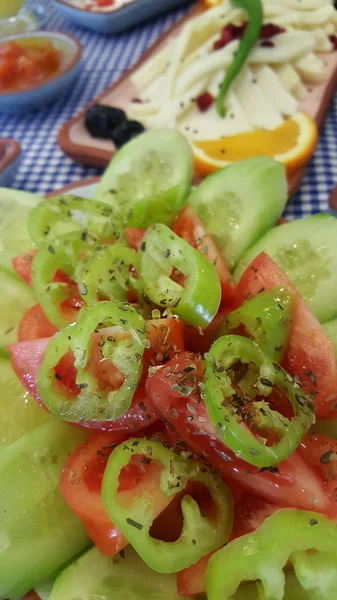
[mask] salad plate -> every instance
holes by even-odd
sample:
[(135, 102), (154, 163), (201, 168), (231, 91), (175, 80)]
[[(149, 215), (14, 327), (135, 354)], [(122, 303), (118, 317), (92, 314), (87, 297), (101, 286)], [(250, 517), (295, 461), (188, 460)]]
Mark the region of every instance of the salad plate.
[[(116, 34), (182, 5), (189, 2), (190, 0), (117, 0), (109, 5), (106, 3), (101, 3), (101, 9), (97, 4), (96, 0), (89, 1), (81, 0), (77, 2), (72, 0), (52, 0), (56, 9), (62, 16), (76, 24), (100, 33), (107, 34)], [(86, 4), (91, 8), (85, 9)]]
[(263, 155), (240, 161), (193, 185), (193, 151), (184, 136), (175, 130), (148, 131), (126, 144), (111, 162), (101, 178), (88, 178), (52, 192), (47, 198), (17, 190), (0, 188), (0, 285), (6, 292), (0, 299), (0, 379), (4, 392), (0, 397), (0, 573), (0, 598), (34, 600), (35, 589), (46, 600), (84, 599), (171, 600), (258, 600), (261, 591), (272, 600), (312, 599), (331, 600), (337, 587), (336, 477), (337, 431), (337, 218), (323, 213), (279, 224), (288, 199), (285, 167)]
[[(212, 137), (209, 132), (219, 127), (220, 119), (215, 120), (215, 107), (196, 115), (196, 108), (190, 112), (190, 121), (186, 120), (176, 121), (174, 104), (184, 106), (185, 98), (174, 97), (172, 101), (163, 104), (159, 102), (159, 113), (155, 101), (150, 102), (147, 90), (153, 89), (154, 99), (156, 92), (156, 83), (152, 76), (157, 71), (160, 75), (163, 61), (168, 60), (165, 53), (179, 44), (187, 43), (183, 38), (184, 32), (199, 18), (205, 18), (204, 5), (200, 1), (143, 55), (139, 61), (117, 81), (62, 127), (58, 139), (61, 148), (76, 161), (101, 166), (106, 165), (117, 148), (112, 140), (92, 136), (86, 125), (86, 116), (90, 107), (98, 104), (122, 109), (129, 120), (138, 121), (146, 128), (157, 122), (156, 127), (177, 126), (192, 144), (207, 136)], [(323, 53), (310, 53), (304, 56), (304, 62), (297, 73), (287, 62), (273, 66), (273, 76), (277, 73), (286, 86), (291, 80), (296, 82), (296, 93), (294, 98), (287, 93), (284, 97), (288, 103), (289, 111), (297, 110), (314, 120), (318, 128), (321, 126), (335, 90), (337, 78), (337, 54), (322, 28), (323, 36), (320, 42)], [(301, 162), (289, 168), (289, 196), (293, 195), (301, 182), (306, 164), (315, 146), (315, 133)], [(257, 106), (261, 103), (261, 111), (257, 110), (251, 118), (263, 126), (265, 114), (269, 113), (270, 123), (279, 123), (269, 103), (265, 104), (260, 90), (251, 104)], [(270, 93), (272, 86), (269, 78), (271, 69), (258, 67), (252, 71), (262, 78), (266, 77), (270, 87), (266, 90), (267, 97)], [(240, 106), (247, 103), (251, 90), (242, 83)], [(261, 41), (262, 50), (274, 52), (274, 38)], [(158, 75), (158, 91), (161, 85), (169, 85), (165, 78)], [(204, 135), (193, 126), (202, 124), (201, 116), (204, 121)], [(234, 127), (244, 128), (243, 124), (236, 119)], [(300, 43), (311, 41), (306, 37), (306, 32), (299, 32), (305, 34)], [(225, 127), (234, 128), (227, 117)], [(181, 74), (177, 80), (185, 85)], [(189, 72), (192, 78), (192, 68), (191, 64)], [(214, 36), (209, 40), (214, 44)], [(195, 100), (193, 92), (189, 95)], [(210, 9), (209, 13), (218, 9)], [(280, 87), (280, 79), (276, 84)]]

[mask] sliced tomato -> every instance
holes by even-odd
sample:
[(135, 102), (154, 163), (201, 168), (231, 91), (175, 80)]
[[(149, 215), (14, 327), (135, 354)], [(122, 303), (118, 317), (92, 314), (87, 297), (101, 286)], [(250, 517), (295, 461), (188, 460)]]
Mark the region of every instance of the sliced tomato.
[(234, 286), (231, 274), (224, 259), (211, 238), (207, 233), (193, 208), (188, 205), (183, 209), (174, 225), (173, 229), (176, 234), (195, 248), (207, 258), (215, 267), (220, 280), (223, 300), (227, 300), (234, 297)]
[(336, 440), (324, 435), (315, 434), (307, 434), (300, 445), (299, 450), (304, 460), (314, 469), (319, 473), (323, 480), (325, 486), (333, 501), (337, 504), (337, 440)]
[(105, 510), (101, 496), (101, 486), (106, 465), (113, 448), (125, 439), (125, 434), (100, 433), (102, 434), (95, 434), (79, 446), (72, 452), (64, 465), (60, 480), (61, 490), (66, 502), (83, 523), (89, 535), (101, 553), (105, 556), (117, 553), (129, 543), (114, 525)]
[[(8, 347), (13, 368), (21, 383), (40, 405), (44, 406), (38, 392), (38, 375), (50, 337), (41, 339), (19, 342)], [(83, 422), (77, 425), (82, 428), (95, 429), (110, 431), (122, 431), (135, 432), (158, 420), (158, 416), (154, 409), (145, 392), (144, 385), (140, 384), (136, 391), (129, 409), (122, 417), (115, 421), (107, 421)], [(79, 391), (76, 384), (76, 370), (74, 366), (74, 357), (69, 351), (60, 361), (55, 370), (57, 374), (57, 383), (61, 388), (62, 393), (74, 395)], [(106, 362), (98, 360), (96, 364), (97, 368), (96, 374), (106, 385), (108, 380), (113, 388), (117, 387), (120, 381), (113, 366), (109, 372), (105, 368)]]
[[(230, 540), (231, 540), (256, 530), (263, 522), (264, 520), (282, 507), (282, 506), (273, 505), (246, 492), (234, 507), (234, 521), (232, 534)], [(190, 567), (178, 573), (177, 574), (177, 586), (178, 592), (181, 596), (188, 597), (205, 594), (205, 579), (208, 563), (214, 551), (204, 557), (198, 562)]]
[(140, 247), (143, 238), (146, 232), (146, 230), (145, 229), (137, 228), (126, 228), (125, 231), (125, 236), (129, 246), (136, 251), (138, 251)]
[(18, 340), (19, 342), (23, 341), (34, 340), (47, 337), (51, 337), (58, 331), (56, 327), (49, 322), (44, 313), (40, 304), (37, 304), (29, 309), (22, 318), (18, 330)]
[(316, 511), (328, 514), (335, 509), (326, 493), (322, 479), (305, 463), (298, 451), (278, 465), (277, 469), (259, 470), (239, 459), (228, 449), (218, 437), (215, 429), (212, 425), (200, 393), (200, 385), (203, 375), (203, 367), (201, 359), (189, 353), (183, 353), (178, 357), (170, 361), (147, 380), (146, 388), (150, 399), (165, 423), (174, 428), (177, 434), (196, 455), (200, 456), (213, 466), (226, 481), (234, 480), (248, 491), (273, 503), (308, 510), (315, 508)]
[(315, 400), (315, 410), (317, 418), (329, 418), (337, 416), (337, 364), (333, 345), (316, 318), (311, 312), (286, 275), (267, 254), (261, 253), (246, 270), (242, 276), (236, 290), (235, 305), (240, 306), (243, 302), (262, 291), (278, 286), (287, 287), (296, 293), (296, 301), (293, 314), (293, 321), (290, 336), (283, 363), (284, 368), (292, 375), (297, 376), (304, 389)]
[(28, 285), (32, 286), (32, 279), (31, 275), (32, 263), (36, 254), (38, 250), (36, 249), (32, 249), (21, 254), (13, 258), (12, 263), (13, 267), (16, 272)]

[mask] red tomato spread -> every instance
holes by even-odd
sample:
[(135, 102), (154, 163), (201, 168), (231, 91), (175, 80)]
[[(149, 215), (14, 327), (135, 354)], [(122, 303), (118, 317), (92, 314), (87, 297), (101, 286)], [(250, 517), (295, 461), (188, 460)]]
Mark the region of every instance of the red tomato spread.
[(42, 84), (60, 71), (61, 57), (61, 52), (56, 49), (50, 41), (47, 41), (42, 44), (33, 43), (22, 45), (14, 41), (0, 44), (0, 91), (23, 91), (37, 85)]

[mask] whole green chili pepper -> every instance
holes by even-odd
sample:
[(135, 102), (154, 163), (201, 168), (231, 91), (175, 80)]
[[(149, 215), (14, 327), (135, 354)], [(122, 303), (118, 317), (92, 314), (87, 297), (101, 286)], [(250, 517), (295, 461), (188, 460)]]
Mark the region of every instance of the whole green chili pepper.
[(227, 315), (220, 325), (217, 333), (218, 337), (231, 333), (241, 325), (244, 325), (246, 331), (256, 342), (272, 361), (279, 363), (283, 356), (287, 343), (291, 327), (294, 304), (294, 298), (290, 291), (283, 288), (274, 288), (271, 290), (263, 292), (246, 302), (239, 308)]
[(81, 232), (71, 232), (42, 245), (39, 249), (34, 259), (32, 267), (32, 284), (38, 300), (46, 316), (51, 323), (59, 328), (66, 326), (69, 322), (61, 311), (60, 304), (69, 298), (69, 293), (73, 292), (67, 283), (53, 281), (54, 277), (59, 270), (72, 279), (79, 262), (85, 258), (91, 251), (97, 251), (97, 248), (101, 246), (97, 240), (89, 235), (83, 236)]
[(36, 206), (30, 213), (28, 223), (28, 227), (31, 238), (38, 247), (42, 244), (64, 234), (74, 231), (86, 232), (91, 234), (101, 240), (105, 241), (118, 239), (121, 236), (123, 229), (115, 211), (109, 205), (94, 200), (72, 195), (60, 195), (45, 200)]
[[(98, 302), (93, 308), (82, 308), (77, 323), (64, 328), (50, 340), (39, 372), (38, 383), (38, 390), (41, 400), (50, 411), (61, 419), (74, 423), (116, 420), (128, 410), (140, 379), (142, 368), (142, 358), (147, 337), (145, 321), (132, 306), (126, 303), (107, 302)], [(111, 386), (101, 387), (96, 377), (88, 368), (92, 350), (92, 334), (98, 335), (97, 344), (100, 350), (100, 366), (103, 371), (105, 361), (115, 366), (122, 376), (124, 380), (118, 389), (111, 389)], [(69, 392), (61, 387), (62, 382), (55, 371), (55, 367), (70, 350), (73, 354), (75, 359), (74, 365), (76, 369), (76, 384), (79, 391), (78, 395), (69, 395)]]
[[(140, 273), (143, 290), (152, 301), (163, 308), (169, 308), (186, 322), (197, 327), (206, 327), (213, 319), (217, 313), (221, 298), (221, 286), (215, 267), (201, 254), (186, 242), (180, 238), (164, 225), (158, 224), (148, 229), (141, 244)], [(184, 287), (171, 278), (173, 268), (185, 277)]]
[(206, 587), (208, 600), (228, 600), (233, 597), (241, 582), (259, 580), (259, 600), (280, 600), (284, 597), (285, 577), (283, 570), (289, 560), (293, 565), (297, 577), (303, 588), (313, 591), (312, 600), (331, 600), (336, 597), (337, 587), (337, 528), (335, 523), (320, 514), (292, 509), (283, 509), (274, 513), (255, 531), (234, 540), (211, 557), (206, 574)]
[[(301, 439), (315, 421), (313, 403), (300, 387), (277, 363), (273, 363), (252, 340), (239, 336), (230, 335), (218, 339), (205, 356), (206, 360), (203, 390), (205, 401), (210, 418), (220, 437), (229, 448), (240, 458), (258, 467), (270, 467), (287, 458), (297, 447)], [(271, 408), (265, 400), (258, 400), (259, 396), (268, 397), (275, 386), (286, 396), (294, 409), (294, 417), (290, 420)], [(280, 440), (268, 447), (261, 439), (266, 431), (274, 432)], [(258, 436), (253, 435), (257, 430)]]
[[(220, 477), (203, 464), (179, 457), (172, 451), (156, 441), (145, 439), (133, 439), (118, 446), (110, 456), (104, 475), (102, 489), (103, 502), (106, 510), (113, 521), (144, 561), (154, 570), (163, 573), (174, 573), (189, 566), (211, 551), (223, 545), (228, 539), (232, 526), (232, 501), (230, 492)], [(215, 515), (212, 519), (201, 512), (197, 503), (188, 493), (182, 498), (181, 505), (183, 517), (183, 528), (180, 536), (175, 542), (167, 542), (150, 537), (150, 530), (154, 517), (155, 497), (151, 494), (151, 490), (145, 489), (142, 496), (134, 498), (134, 494), (127, 502), (127, 494), (118, 492), (120, 473), (134, 455), (141, 455), (147, 463), (153, 461), (163, 467), (160, 477), (160, 489), (163, 494), (172, 499), (186, 488), (188, 482), (198, 482), (207, 487), (215, 507)]]
[(131, 271), (132, 266), (137, 273), (139, 270), (139, 256), (136, 252), (124, 245), (117, 243), (107, 247), (102, 247), (96, 252), (90, 255), (88, 260), (83, 263), (79, 263), (79, 266), (75, 273), (74, 278), (78, 285), (81, 296), (87, 305), (95, 304), (100, 298), (111, 300), (125, 301), (127, 296), (127, 292), (130, 288), (135, 292), (139, 292), (139, 280), (133, 277)]
[(239, 73), (245, 62), (248, 56), (258, 40), (263, 23), (263, 9), (261, 0), (231, 0), (232, 4), (238, 8), (246, 11), (248, 15), (248, 25), (243, 37), (240, 42), (238, 49), (221, 85), (216, 102), (218, 112), (221, 117), (225, 117), (224, 100), (225, 96), (229, 89), (233, 81)]

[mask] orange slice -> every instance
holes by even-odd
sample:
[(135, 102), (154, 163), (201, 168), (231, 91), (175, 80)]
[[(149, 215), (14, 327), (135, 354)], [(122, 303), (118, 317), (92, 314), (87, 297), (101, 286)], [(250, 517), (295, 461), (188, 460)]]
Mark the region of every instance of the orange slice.
[(206, 8), (212, 8), (216, 6), (221, 4), (223, 0), (203, 0), (203, 3)]
[(205, 176), (234, 162), (257, 156), (265, 156), (270, 157), (284, 164), (288, 173), (292, 173), (307, 162), (314, 151), (318, 136), (318, 129), (314, 120), (303, 112), (299, 112), (293, 117), (274, 130), (257, 130), (220, 139), (214, 140), (192, 141), (194, 155), (195, 167), (197, 174)]

